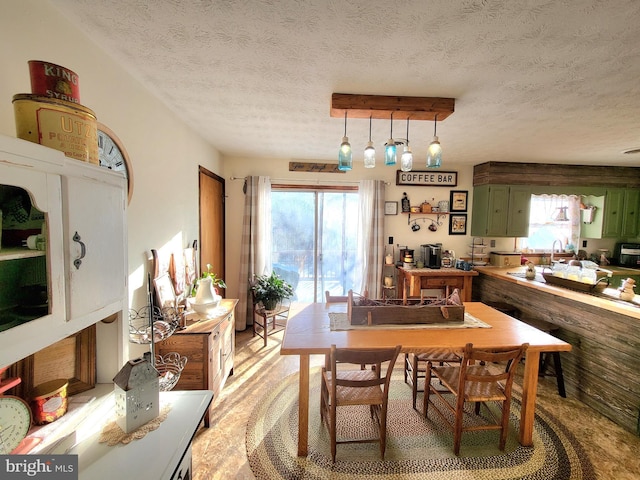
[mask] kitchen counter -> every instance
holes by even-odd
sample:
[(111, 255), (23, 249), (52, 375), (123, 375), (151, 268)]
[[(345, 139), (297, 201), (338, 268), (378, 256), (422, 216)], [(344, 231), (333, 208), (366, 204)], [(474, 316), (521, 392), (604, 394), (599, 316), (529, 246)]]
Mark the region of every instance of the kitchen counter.
[[(478, 273), (496, 278), (564, 298), (629, 316), (640, 320), (640, 295), (636, 295), (632, 302), (623, 301), (619, 299), (619, 291), (614, 288), (607, 288), (600, 294), (593, 294), (576, 291), (546, 283), (541, 274), (542, 268), (537, 268), (536, 280), (530, 280), (514, 274), (524, 274), (526, 267), (512, 267), (508, 268), (488, 266), (480, 267), (473, 267)], [(615, 275), (639, 275), (640, 271), (619, 267), (606, 268)]]
[[(637, 373), (640, 369), (640, 297), (636, 295), (633, 303), (623, 301), (617, 298), (619, 292), (614, 288), (607, 288), (601, 293), (587, 293), (545, 283), (539, 268), (535, 281), (524, 278), (525, 267), (485, 267), (474, 267), (479, 274), (474, 281), (473, 300), (486, 303), (497, 302), (509, 304), (517, 311), (515, 315), (525, 322), (546, 322), (554, 326), (553, 335), (571, 344), (572, 350), (561, 355), (567, 395), (578, 399), (629, 431), (640, 436), (640, 378)], [(637, 276), (638, 271), (612, 266), (613, 276)]]

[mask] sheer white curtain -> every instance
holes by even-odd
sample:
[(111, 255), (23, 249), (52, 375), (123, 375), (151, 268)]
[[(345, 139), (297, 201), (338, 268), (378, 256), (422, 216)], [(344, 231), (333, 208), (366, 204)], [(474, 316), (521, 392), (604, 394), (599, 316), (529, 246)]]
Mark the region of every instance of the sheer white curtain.
[(384, 211), (385, 185), (384, 181), (364, 180), (359, 183), (359, 192), (358, 249), (359, 255), (358, 264), (362, 273), (361, 280), (360, 292), (368, 291), (370, 298), (381, 298), (382, 265), (384, 254)]
[(239, 289), (239, 301), (236, 310), (236, 330), (242, 330), (253, 323), (253, 307), (249, 290), (249, 281), (256, 275), (270, 274), (272, 268), (271, 253), (272, 236), (271, 219), (271, 185), (269, 177), (257, 176), (250, 176), (245, 179), (244, 189), (245, 197), (241, 246)]
[[(529, 236), (523, 245), (529, 248), (547, 250), (551, 249), (554, 240), (560, 240), (563, 247), (568, 244), (576, 246), (580, 236), (580, 196), (572, 195), (543, 194), (538, 195), (533, 194), (531, 198), (531, 202), (529, 222)], [(563, 221), (559, 215), (563, 209), (567, 219)]]

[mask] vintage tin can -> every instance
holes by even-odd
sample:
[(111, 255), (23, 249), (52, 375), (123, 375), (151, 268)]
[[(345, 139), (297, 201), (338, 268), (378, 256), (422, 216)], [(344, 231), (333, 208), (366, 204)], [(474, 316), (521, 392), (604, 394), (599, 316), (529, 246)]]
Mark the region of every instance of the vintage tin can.
[(35, 387), (32, 393), (31, 407), (35, 425), (41, 425), (53, 422), (65, 414), (67, 410), (68, 404), (67, 392), (68, 382), (65, 378), (46, 382)]
[(32, 93), (36, 95), (45, 96), (75, 103), (80, 104), (79, 83), (79, 78), (76, 73), (64, 67), (48, 62), (36, 60), (29, 60), (29, 69)]
[(97, 133), (97, 120), (93, 111), (81, 105), (48, 97), (29, 94), (15, 94), (13, 98), (17, 137), (47, 146), (62, 151), (68, 157), (94, 164), (99, 164)]

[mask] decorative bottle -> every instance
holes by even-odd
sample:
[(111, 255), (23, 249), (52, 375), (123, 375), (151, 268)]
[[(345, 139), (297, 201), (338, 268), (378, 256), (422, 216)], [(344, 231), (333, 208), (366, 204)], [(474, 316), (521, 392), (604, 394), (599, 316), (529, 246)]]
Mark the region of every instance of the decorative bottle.
[(410, 212), (410, 202), (406, 192), (403, 192), (403, 196), (401, 202), (402, 212)]

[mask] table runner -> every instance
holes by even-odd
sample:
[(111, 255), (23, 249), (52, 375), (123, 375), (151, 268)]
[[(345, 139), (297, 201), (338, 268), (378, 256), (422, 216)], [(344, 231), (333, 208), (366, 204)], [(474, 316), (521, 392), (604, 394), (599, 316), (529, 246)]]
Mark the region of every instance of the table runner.
[(472, 328), (493, 328), (489, 325), (465, 311), (463, 323), (442, 323), (420, 324), (393, 324), (363, 325), (351, 325), (345, 312), (329, 312), (330, 324), (330, 330), (334, 331), (355, 330), (378, 329), (382, 330), (403, 329), (449, 329)]

